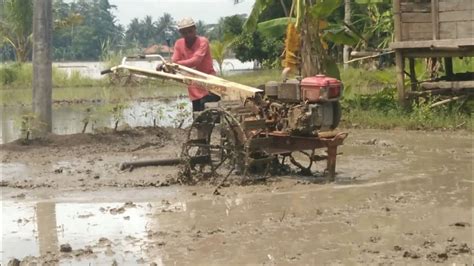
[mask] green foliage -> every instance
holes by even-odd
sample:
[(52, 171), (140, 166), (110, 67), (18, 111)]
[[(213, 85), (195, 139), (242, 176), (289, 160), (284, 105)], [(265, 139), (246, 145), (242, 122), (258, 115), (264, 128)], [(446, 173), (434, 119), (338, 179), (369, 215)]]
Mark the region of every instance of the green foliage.
[(310, 13), (315, 17), (321, 19), (325, 19), (332, 15), (337, 8), (341, 5), (343, 1), (341, 0), (321, 0), (317, 2), (317, 3), (310, 7)]
[(324, 31), (323, 38), (327, 41), (332, 42), (336, 44), (343, 44), (352, 46), (357, 44), (360, 40), (359, 36), (358, 36), (354, 33), (350, 31), (347, 31), (344, 25), (338, 24), (330, 24), (328, 28)]
[(223, 76), (223, 67), (224, 61), (227, 55), (234, 40), (235, 39), (229, 39), (231, 40), (220, 41), (216, 41), (218, 40), (213, 41), (210, 46), (211, 52), (213, 59), (217, 62), (219, 69), (220, 75)]
[[(165, 44), (167, 40), (170, 40), (170, 43), (174, 43), (177, 38), (179, 38), (179, 34), (176, 28), (176, 23), (172, 16), (168, 13), (164, 13), (157, 21), (153, 21), (152, 16), (147, 16), (143, 19), (134, 18), (128, 26), (125, 32), (125, 43), (127, 47), (133, 44), (138, 43), (142, 47), (147, 47), (151, 45), (156, 43)], [(200, 25), (199, 30), (202, 30), (202, 25)]]
[(236, 58), (244, 62), (247, 61), (251, 61), (255, 60), (261, 64), (265, 67), (270, 67), (274, 62), (279, 60), (279, 56), (283, 50), (284, 45), (283, 40), (279, 39), (271, 38), (266, 38), (261, 35), (258, 31), (251, 33), (246, 33), (237, 37), (234, 43), (233, 48), (234, 53), (235, 51)]
[(386, 1), (369, 1), (365, 0), (363, 4), (354, 6), (355, 11), (353, 17), (353, 26), (363, 37), (356, 47), (360, 49), (375, 48), (383, 49), (388, 47), (389, 43), (394, 39), (394, 30), (392, 6)]
[(0, 67), (0, 84), (6, 85), (9, 84), (13, 83), (17, 78), (18, 71), (14, 68), (17, 68), (17, 66), (13, 65), (12, 66), (8, 66)]
[(44, 132), (43, 128), (47, 125), (39, 120), (36, 114), (29, 112), (22, 112), (16, 117), (15, 118), (14, 122), (14, 126), (20, 130), (20, 135), (21, 141), (25, 144), (27, 144), (29, 140), (33, 137), (38, 136), (42, 132)]
[(438, 106), (432, 109), (431, 105), (438, 99), (434, 98), (420, 98), (412, 103), (411, 109), (407, 110), (400, 108), (398, 104), (395, 89), (384, 89), (376, 93), (370, 94), (357, 94), (347, 97), (346, 95), (342, 101), (344, 126), (348, 127), (353, 126), (373, 128), (387, 128), (402, 127), (408, 129), (458, 129), (462, 128), (472, 130), (472, 122), (471, 115), (472, 111), (468, 108), (462, 109), (465, 104), (464, 102), (452, 103), (446, 106)]
[(30, 56), (31, 48), (31, 42), (33, 27), (33, 0), (6, 0), (1, 2), (4, 15), (0, 17), (0, 44), (7, 43), (14, 48), (17, 62), (26, 62)]
[(183, 102), (184, 103), (178, 103), (176, 106), (176, 107), (178, 111), (176, 117), (173, 118), (173, 122), (176, 128), (181, 128), (186, 120), (190, 118), (192, 114), (191, 113), (187, 108), (187, 104)]
[(124, 103), (118, 103), (114, 105), (113, 105), (111, 109), (111, 112), (113, 116), (113, 118), (115, 122), (114, 131), (117, 131), (118, 125), (121, 120), (123, 120), (124, 115), (123, 112), (125, 108), (126, 110), (127, 105)]
[(259, 18), (262, 13), (272, 4), (273, 0), (256, 0), (251, 12), (248, 18), (245, 22), (244, 25), (244, 29), (247, 31), (253, 31), (256, 29)]
[[(0, 89), (31, 89), (33, 77), (33, 67), (31, 63), (27, 63), (23, 64), (11, 64), (0, 66)], [(69, 75), (64, 71), (53, 66), (52, 73), (52, 81), (54, 87), (75, 87), (98, 86), (105, 85), (104, 81), (100, 80), (96, 80), (82, 76), (78, 71), (72, 71), (70, 75)]]
[[(356, 94), (351, 97), (345, 97), (342, 102), (347, 107), (354, 108), (366, 111), (369, 110), (375, 110), (382, 113), (387, 113), (394, 110), (398, 110), (398, 106), (396, 98), (396, 89), (384, 89), (380, 91), (373, 94)], [(351, 111), (346, 108), (345, 111)]]
[(82, 1), (76, 1), (69, 3), (62, 0), (56, 0), (53, 7), (54, 20), (66, 20), (70, 17), (80, 13), (82, 23), (74, 24), (66, 28), (60, 27), (56, 29), (53, 35), (53, 56), (55, 60), (96, 60), (101, 57), (102, 46), (105, 42), (109, 42), (112, 49), (116, 49), (122, 42), (122, 35), (123, 29), (118, 25), (112, 12), (115, 6), (111, 5), (108, 0)]
[(283, 38), (286, 32), (287, 27), (289, 22), (294, 22), (295, 20), (294, 18), (290, 18), (284, 17), (282, 18), (278, 18), (258, 23), (257, 30), (258, 31), (265, 37), (270, 38)]
[(396, 82), (396, 73), (394, 68), (388, 68), (381, 70), (377, 70), (369, 71), (363, 68), (350, 68), (346, 70), (342, 70), (341, 75), (341, 79), (344, 85), (344, 95), (348, 96), (352, 96), (356, 94), (372, 94), (380, 91), (385, 88), (389, 88), (393, 87)]

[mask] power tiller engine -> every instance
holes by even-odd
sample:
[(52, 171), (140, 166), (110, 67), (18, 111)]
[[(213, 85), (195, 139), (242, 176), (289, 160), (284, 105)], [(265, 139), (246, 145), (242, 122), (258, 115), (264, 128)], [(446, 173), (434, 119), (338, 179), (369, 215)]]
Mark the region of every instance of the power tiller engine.
[(308, 77), (301, 80), (291, 79), (284, 82), (269, 81), (265, 85), (264, 91), (266, 96), (261, 109), (267, 119), (274, 122), (275, 130), (287, 132), (292, 135), (306, 136), (317, 135), (317, 131), (325, 131), (335, 129), (340, 121), (341, 115), (341, 107), (339, 101), (342, 91), (342, 84), (339, 80), (323, 75), (317, 75), (312, 77)]

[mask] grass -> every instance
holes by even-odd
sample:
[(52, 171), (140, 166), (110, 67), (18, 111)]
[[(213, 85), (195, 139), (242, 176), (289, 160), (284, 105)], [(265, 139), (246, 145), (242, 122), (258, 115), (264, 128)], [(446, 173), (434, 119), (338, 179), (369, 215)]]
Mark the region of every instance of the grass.
[[(33, 73), (33, 67), (31, 63), (18, 64), (13, 64), (5, 65), (0, 67), (0, 90), (7, 89), (28, 89), (32, 87)], [(78, 71), (73, 71), (70, 76), (65, 72), (53, 66), (52, 73), (53, 88), (78, 87), (103, 86), (107, 84), (107, 80), (103, 79), (99, 80), (88, 78), (81, 75)]]
[(233, 75), (225, 76), (222, 78), (232, 81), (246, 85), (256, 87), (265, 83), (272, 80), (277, 81), (281, 81), (281, 70), (277, 70), (273, 69), (274, 70), (263, 70), (251, 71), (237, 74)]
[(465, 129), (473, 132), (474, 126), (471, 116), (473, 108), (473, 102), (454, 102), (446, 105), (430, 108), (435, 99), (430, 99), (426, 100), (421, 97), (418, 102), (413, 102), (412, 106), (408, 109), (403, 109), (398, 106), (396, 99), (396, 89), (386, 89), (370, 95), (358, 95), (351, 97), (344, 98), (341, 102), (343, 109), (343, 117), (342, 126), (346, 127), (391, 129), (392, 128), (403, 128), (413, 130), (428, 130), (437, 129), (450, 130)]

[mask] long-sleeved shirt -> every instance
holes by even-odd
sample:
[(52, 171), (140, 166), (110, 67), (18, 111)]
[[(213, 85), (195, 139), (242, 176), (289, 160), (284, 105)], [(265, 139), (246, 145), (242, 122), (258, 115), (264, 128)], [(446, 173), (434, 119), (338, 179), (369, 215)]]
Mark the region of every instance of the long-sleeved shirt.
[[(191, 48), (189, 48), (186, 46), (184, 38), (181, 38), (176, 41), (174, 48), (174, 52), (172, 58), (172, 62), (188, 67), (193, 68), (204, 73), (209, 74), (215, 74), (215, 71), (213, 67), (213, 61), (211, 56), (209, 42), (206, 37), (198, 36)], [(188, 93), (191, 100), (198, 100), (209, 94), (208, 93), (207, 89), (193, 84), (188, 86)]]

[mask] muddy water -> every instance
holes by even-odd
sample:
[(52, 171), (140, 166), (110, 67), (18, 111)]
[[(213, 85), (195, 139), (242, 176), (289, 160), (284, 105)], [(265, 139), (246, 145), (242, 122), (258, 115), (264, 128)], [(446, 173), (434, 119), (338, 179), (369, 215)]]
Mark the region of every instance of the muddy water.
[[(189, 125), (191, 121), (191, 108), (190, 101), (186, 98), (179, 97), (167, 100), (153, 101), (137, 101), (126, 103), (122, 105), (106, 104), (99, 103), (84, 105), (64, 105), (54, 106), (52, 116), (52, 121), (53, 133), (58, 134), (72, 134), (82, 132), (85, 118), (90, 121), (88, 126), (85, 132), (93, 132), (105, 127), (112, 128), (114, 127), (116, 119), (120, 119), (119, 126), (127, 125), (132, 127), (143, 126), (152, 126), (155, 120), (156, 126), (169, 127), (175, 127), (181, 125), (185, 127)], [(0, 140), (0, 144), (9, 142), (22, 137), (21, 128), (22, 115), (30, 113), (31, 107), (1, 106)], [(123, 107), (120, 111), (114, 112), (113, 109), (117, 106)]]
[[(381, 263), (414, 264), (450, 263), (473, 264), (473, 183), (472, 166), (473, 142), (470, 133), (444, 133), (354, 130), (339, 151), (343, 153), (338, 159), (338, 177), (336, 183), (318, 184), (295, 176), (285, 177), (267, 184), (225, 187), (219, 190), (221, 195), (213, 195), (214, 187), (202, 186), (174, 186), (162, 188), (132, 189), (102, 189), (98, 191), (58, 191), (46, 194), (25, 190), (7, 191), (8, 197), (2, 196), (2, 260), (5, 264), (13, 257), (38, 256), (47, 261), (49, 251), (63, 264), (108, 264), (115, 261), (119, 264), (155, 263), (160, 264), (207, 264), (211, 261), (216, 264), (376, 264)], [(71, 245), (72, 253), (58, 253), (59, 246), (66, 243)]]

